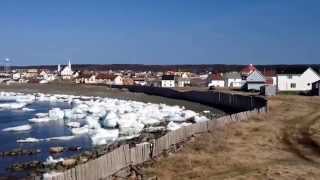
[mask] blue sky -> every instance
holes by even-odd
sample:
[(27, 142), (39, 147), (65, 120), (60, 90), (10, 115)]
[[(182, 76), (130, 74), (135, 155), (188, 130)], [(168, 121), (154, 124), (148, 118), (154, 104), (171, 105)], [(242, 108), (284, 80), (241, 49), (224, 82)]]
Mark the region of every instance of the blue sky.
[(117, 64), (121, 63), (136, 64), (245, 64), (251, 63), (258, 64), (283, 64), (308, 63), (315, 64), (320, 62), (320, 10), (320, 1), (316, 0), (243, 0), (239, 1), (231, 0), (113, 0), (0, 0), (0, 63), (4, 58), (9, 57), (14, 65), (49, 64), (65, 63), (69, 57), (73, 63), (84, 64)]

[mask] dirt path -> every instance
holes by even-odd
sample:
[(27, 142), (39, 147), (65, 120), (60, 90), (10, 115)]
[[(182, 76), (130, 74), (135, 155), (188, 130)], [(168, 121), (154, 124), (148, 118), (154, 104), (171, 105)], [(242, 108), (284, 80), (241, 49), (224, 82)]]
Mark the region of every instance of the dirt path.
[(270, 99), (270, 113), (257, 117), (253, 117), (249, 121), (237, 123), (229, 125), (222, 130), (217, 130), (214, 132), (205, 134), (195, 138), (192, 142), (187, 143), (181, 152), (164, 158), (144, 168), (144, 174), (148, 177), (156, 176), (160, 179), (241, 179), (245, 180), (252, 179), (300, 179), (319, 179), (320, 173), (320, 97), (316, 98), (296, 96), (279, 96)]

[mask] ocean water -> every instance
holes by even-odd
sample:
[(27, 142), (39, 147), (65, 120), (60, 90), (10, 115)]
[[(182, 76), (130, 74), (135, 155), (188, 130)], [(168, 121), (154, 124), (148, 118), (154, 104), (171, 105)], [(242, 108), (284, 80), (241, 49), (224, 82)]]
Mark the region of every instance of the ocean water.
[[(67, 103), (56, 103), (38, 102), (34, 102), (26, 107), (36, 110), (31, 112), (27, 111), (17, 110), (0, 110), (0, 152), (4, 152), (12, 150), (16, 148), (29, 149), (41, 149), (41, 153), (36, 154), (36, 155), (4, 157), (0, 157), (0, 176), (17, 175), (21, 175), (21, 173), (14, 173), (7, 171), (7, 167), (15, 163), (30, 162), (28, 161), (39, 160), (44, 161), (49, 155), (49, 148), (53, 146), (62, 146), (66, 147), (75, 146), (80, 146), (84, 149), (91, 147), (91, 141), (88, 136), (84, 135), (75, 138), (70, 140), (59, 140), (43, 141), (36, 143), (17, 143), (16, 141), (19, 139), (24, 139), (30, 137), (39, 138), (43, 138), (63, 136), (67, 136), (72, 135), (69, 128), (64, 125), (64, 121), (52, 121), (40, 123), (31, 123), (32, 129), (27, 131), (13, 132), (5, 132), (1, 130), (5, 128), (22, 125), (29, 123), (28, 119), (33, 118), (36, 113), (47, 113), (49, 109), (56, 107), (65, 108), (70, 108), (70, 105)], [(54, 158), (61, 157), (68, 157), (75, 154), (80, 152), (73, 152), (67, 151), (60, 154)]]

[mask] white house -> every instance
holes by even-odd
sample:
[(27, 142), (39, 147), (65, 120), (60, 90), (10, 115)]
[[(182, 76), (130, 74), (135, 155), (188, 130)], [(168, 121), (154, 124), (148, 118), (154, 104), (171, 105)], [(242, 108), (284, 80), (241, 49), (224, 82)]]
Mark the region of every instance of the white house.
[[(71, 79), (73, 75), (73, 73), (70, 60), (69, 59), (68, 65), (63, 68), (60, 72), (60, 77), (61, 75), (62, 79)], [(58, 73), (60, 68), (58, 65)]]
[(279, 91), (308, 91), (312, 89), (312, 83), (317, 81), (320, 80), (320, 78), (319, 74), (309, 67), (307, 70), (306, 70), (301, 74), (278, 74), (277, 77), (277, 87)]
[(249, 74), (246, 79), (246, 82), (244, 88), (247, 90), (252, 90), (259, 91), (262, 86), (266, 85), (266, 79), (264, 75), (259, 71), (257, 70), (255, 70)]
[(215, 74), (212, 74), (210, 82), (209, 81), (208, 87), (224, 87), (225, 85), (225, 81), (223, 79), (222, 75), (218, 73), (213, 73)]
[(21, 78), (21, 73), (17, 72), (12, 74), (12, 78), (13, 80), (17, 80)]
[(234, 88), (241, 88), (243, 84), (243, 83), (240, 73), (236, 72), (228, 72), (230, 73), (225, 73), (224, 77), (225, 83), (225, 87)]
[(161, 87), (175, 87), (175, 76), (173, 75), (163, 75), (162, 78), (161, 83)]

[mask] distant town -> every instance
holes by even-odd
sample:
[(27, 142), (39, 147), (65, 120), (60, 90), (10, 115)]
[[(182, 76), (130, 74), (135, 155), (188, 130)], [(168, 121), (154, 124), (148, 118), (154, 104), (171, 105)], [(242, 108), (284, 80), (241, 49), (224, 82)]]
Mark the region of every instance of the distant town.
[(319, 87), (320, 81), (319, 69), (315, 69), (311, 67), (294, 69), (287, 68), (283, 68), (279, 71), (278, 69), (266, 68), (260, 69), (252, 64), (247, 65), (239, 70), (221, 71), (217, 70), (197, 72), (180, 70), (141, 71), (127, 69), (123, 70), (84, 70), (86, 69), (78, 70), (74, 69), (70, 59), (66, 65), (57, 65), (56, 69), (36, 68), (16, 68), (5, 65), (0, 74), (0, 83), (4, 84), (25, 83), (37, 83), (44, 84), (59, 81), (64, 81), (77, 84), (94, 84), (116, 86), (147, 86), (169, 88), (206, 87), (210, 89), (238, 90), (239, 91), (259, 92), (265, 95), (271, 96), (279, 92), (302, 92), (306, 94), (320, 95)]

